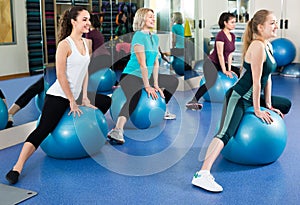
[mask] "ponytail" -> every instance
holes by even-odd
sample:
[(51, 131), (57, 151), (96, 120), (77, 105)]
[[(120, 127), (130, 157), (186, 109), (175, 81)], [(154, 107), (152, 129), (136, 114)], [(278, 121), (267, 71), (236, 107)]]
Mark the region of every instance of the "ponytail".
[(252, 21), (254, 20), (250, 19), (252, 20), (248, 21), (245, 31), (243, 35), (243, 44), (242, 55), (242, 59), (244, 59), (246, 52), (249, 46), (253, 39), (254, 33), (253, 35)]
[(262, 25), (266, 22), (267, 16), (271, 14), (273, 12), (263, 9), (256, 12), (253, 17), (247, 24), (244, 35), (243, 36), (243, 46), (242, 59), (244, 60), (245, 55), (247, 50), (251, 43), (256, 37), (261, 35), (258, 30), (258, 25)]

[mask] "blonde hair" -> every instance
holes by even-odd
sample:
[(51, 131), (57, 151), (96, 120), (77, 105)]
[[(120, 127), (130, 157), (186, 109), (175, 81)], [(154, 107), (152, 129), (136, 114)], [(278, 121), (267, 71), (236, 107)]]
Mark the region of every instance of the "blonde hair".
[(145, 24), (146, 18), (147, 13), (150, 11), (153, 13), (155, 12), (152, 9), (148, 8), (141, 8), (137, 10), (134, 17), (133, 26), (133, 31), (142, 30)]
[(267, 16), (268, 16), (274, 12), (267, 10), (263, 9), (256, 12), (253, 17), (247, 24), (245, 32), (243, 36), (243, 46), (242, 59), (244, 59), (246, 52), (251, 42), (255, 39), (255, 35), (260, 36), (260, 34), (258, 30), (258, 25), (262, 25), (266, 22)]
[(179, 24), (183, 24), (183, 18), (181, 13), (179, 12), (174, 12), (173, 15), (173, 19), (175, 23)]

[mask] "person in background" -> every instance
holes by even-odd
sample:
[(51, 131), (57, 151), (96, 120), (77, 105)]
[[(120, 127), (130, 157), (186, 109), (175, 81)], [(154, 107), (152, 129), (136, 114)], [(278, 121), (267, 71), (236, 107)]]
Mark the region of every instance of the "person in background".
[(8, 110), (9, 117), (8, 120), (7, 127), (12, 127), (13, 125), (14, 120), (13, 119), (14, 115), (26, 106), (31, 100), (34, 97), (40, 93), (44, 91), (44, 77), (42, 77), (24, 91), (25, 92), (20, 95), (16, 101), (12, 104)]
[(121, 11), (117, 16), (116, 22), (118, 26), (116, 28), (114, 33), (116, 37), (119, 37), (128, 33), (129, 31), (127, 20), (127, 14)]
[[(200, 170), (193, 175), (192, 184), (208, 191), (215, 192), (219, 192), (223, 191), (222, 186), (217, 183), (211, 174), (210, 171), (216, 159), (222, 150), (227, 144), (231, 137), (235, 135), (246, 109), (252, 105), (254, 108), (254, 114), (264, 122), (270, 124), (273, 120), (268, 110), (262, 110), (261, 107), (264, 107), (277, 113), (282, 117), (289, 112), (291, 105), (290, 100), (280, 97), (271, 96), (271, 89), (272, 85), (271, 74), (277, 67), (276, 63), (269, 45), (270, 45), (269, 39), (276, 36), (276, 31), (278, 28), (276, 18), (272, 12), (267, 10), (259, 10), (254, 15), (252, 19), (248, 22), (243, 39), (243, 54), (242, 52), (243, 65), (245, 72), (242, 77), (238, 80), (236, 84), (227, 91), (222, 113), (220, 128), (218, 132), (212, 140), (207, 150), (204, 161)], [(261, 91), (264, 91), (264, 98), (261, 97)]]
[(10, 171), (6, 174), (6, 178), (10, 184), (14, 184), (18, 182), (20, 175), (27, 160), (36, 150), (47, 136), (53, 131), (67, 109), (70, 108), (70, 112), (67, 114), (74, 116), (84, 114), (76, 102), (82, 90), (83, 94), (82, 101), (82, 106), (87, 106), (96, 109), (96, 107), (91, 104), (87, 96), (88, 74), (88, 66), (90, 58), (91, 45), (81, 36), (89, 31), (90, 23), (90, 14), (84, 7), (76, 6), (66, 10), (61, 17), (60, 21), (60, 27), (58, 39), (58, 44), (56, 54), (56, 72), (57, 78), (47, 91), (39, 123), (35, 130), (30, 133), (23, 146), (17, 162)]
[[(176, 90), (179, 82), (175, 76), (162, 74), (158, 73), (159, 65), (158, 59), (159, 55), (159, 39), (157, 35), (151, 31), (155, 26), (155, 21), (154, 10), (147, 8), (141, 8), (137, 10), (134, 19), (133, 28), (135, 32), (131, 45), (131, 54), (130, 59), (121, 75), (120, 85), (125, 95), (127, 100), (121, 109), (120, 113), (117, 120), (116, 125), (107, 135), (109, 139), (119, 144), (123, 144), (125, 142), (123, 134), (123, 127), (134, 110), (138, 102), (143, 88), (151, 98), (156, 99), (158, 98), (158, 91), (163, 98), (164, 97), (167, 105)], [(175, 119), (176, 115), (172, 114), (167, 111), (164, 117), (166, 119)]]
[(207, 57), (205, 59), (203, 66), (203, 71), (206, 82), (202, 85), (199, 88), (196, 92), (192, 100), (187, 103), (186, 106), (189, 109), (198, 110), (202, 110), (203, 104), (198, 102), (201, 97), (214, 85), (216, 81), (218, 76), (218, 72), (221, 71), (227, 76), (231, 78), (234, 77), (231, 75), (236, 74), (239, 78), (240, 72), (240, 68), (236, 67), (232, 65), (232, 55), (235, 49), (235, 35), (231, 31), (235, 29), (236, 21), (236, 16), (228, 12), (225, 12), (220, 15), (218, 23), (221, 30), (217, 33), (215, 40), (214, 49), (212, 53)]
[(184, 48), (184, 28), (182, 24), (183, 24), (183, 18), (181, 13), (179, 12), (174, 12), (172, 16), (172, 22), (173, 24), (171, 29), (172, 33), (172, 48)]
[(92, 40), (92, 50), (93, 52), (98, 48), (104, 44), (104, 37), (102, 33), (100, 31), (101, 24), (99, 19), (97, 15), (93, 14), (91, 14), (91, 20), (90, 18), (91, 24), (90, 29), (88, 33), (86, 34), (85, 35), (86, 38)]

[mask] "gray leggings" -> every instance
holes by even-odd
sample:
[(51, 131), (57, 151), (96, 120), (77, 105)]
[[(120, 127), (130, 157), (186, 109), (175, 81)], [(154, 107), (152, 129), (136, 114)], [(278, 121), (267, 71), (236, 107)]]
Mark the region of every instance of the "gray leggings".
[[(142, 78), (129, 74), (122, 74), (120, 82), (121, 87), (125, 95), (127, 100), (123, 106), (120, 112), (119, 116), (123, 116), (127, 118), (128, 119), (136, 107), (140, 98), (142, 89), (144, 85), (143, 82)], [(164, 88), (163, 92), (165, 96), (166, 105), (167, 104), (173, 95), (177, 88), (179, 82), (177, 78), (175, 76), (163, 74), (159, 74), (158, 77), (158, 83), (161, 88)], [(150, 84), (153, 85), (153, 78), (152, 76), (149, 80)]]

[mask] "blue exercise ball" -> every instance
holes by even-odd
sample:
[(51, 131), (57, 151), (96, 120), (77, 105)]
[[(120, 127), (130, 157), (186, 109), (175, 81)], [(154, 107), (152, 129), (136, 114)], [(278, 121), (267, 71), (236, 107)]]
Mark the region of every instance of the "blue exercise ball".
[(203, 70), (204, 60), (200, 60), (196, 62), (194, 66), (194, 70), (197, 72), (203, 72)]
[[(166, 110), (166, 106), (165, 99), (161, 97), (159, 93), (158, 94), (159, 98), (155, 100), (148, 96), (147, 92), (142, 88), (142, 93), (139, 101), (135, 109), (131, 115), (130, 118), (124, 127), (131, 128), (145, 129), (147, 128), (159, 125), (163, 120), (164, 115)], [(113, 121), (116, 122), (122, 107), (126, 103), (126, 98), (121, 87), (119, 87), (113, 92), (112, 97), (112, 104), (110, 108), (110, 113)]]
[(81, 158), (85, 157), (90, 156), (100, 151), (101, 147), (105, 144), (106, 140), (106, 136), (108, 132), (108, 128), (106, 120), (104, 116), (99, 109), (95, 109), (83, 106), (79, 106), (83, 113), (80, 117), (73, 117), (73, 115), (68, 115), (70, 109), (67, 110), (56, 127), (41, 144), (42, 150), (49, 156), (54, 158), (63, 159), (72, 159)]
[(116, 74), (112, 69), (108, 68), (103, 68), (105, 69), (100, 69), (100, 70), (90, 75), (89, 79), (88, 90), (90, 92), (100, 93), (102, 92), (111, 91), (116, 82)]
[(273, 49), (273, 55), (276, 61), (278, 67), (283, 66), (290, 64), (295, 58), (296, 56), (296, 48), (294, 44), (289, 40), (285, 38), (280, 38), (276, 39), (271, 42)]
[(0, 130), (4, 129), (6, 127), (8, 120), (8, 110), (6, 105), (4, 101), (2, 101), (4, 100), (0, 98)]
[(280, 75), (288, 77), (293, 77), (297, 78), (300, 77), (300, 63), (292, 63), (284, 67), (280, 74)]
[[(214, 85), (207, 91), (203, 97), (206, 101), (215, 102), (223, 102), (224, 100), (225, 95), (228, 89), (232, 87), (237, 81), (238, 79), (237, 75), (233, 74), (233, 78), (228, 77), (222, 72), (220, 71), (219, 70), (217, 79)], [(205, 82), (205, 77), (203, 77), (200, 82), (200, 86), (202, 86)]]
[(44, 100), (46, 93), (45, 95), (45, 91), (44, 91), (40, 93), (35, 96), (35, 104), (37, 108), (40, 113), (42, 112), (42, 109), (44, 104)]
[(184, 74), (185, 66), (183, 57), (178, 57), (174, 56), (172, 63), (172, 67), (177, 75), (183, 76)]
[[(222, 151), (222, 156), (230, 161), (241, 164), (250, 165), (260, 165), (272, 163), (278, 159), (284, 150), (286, 145), (287, 139), (287, 130), (284, 122), (282, 118), (276, 113), (272, 111), (268, 110), (270, 113), (273, 120), (271, 124), (264, 123), (261, 119), (255, 116), (253, 107), (249, 107), (246, 111), (240, 124), (236, 134), (234, 137), (232, 137)], [(262, 108), (260, 109), (264, 110), (267, 108)]]

